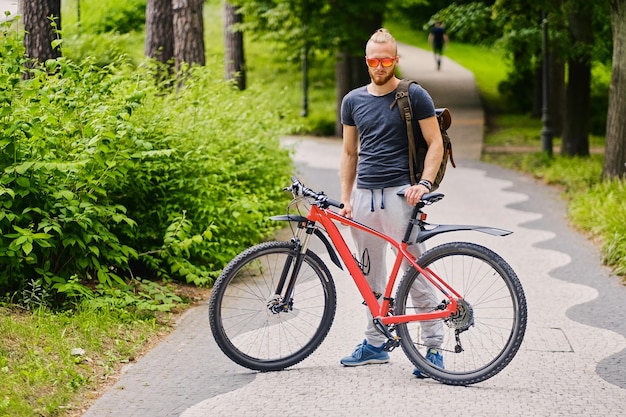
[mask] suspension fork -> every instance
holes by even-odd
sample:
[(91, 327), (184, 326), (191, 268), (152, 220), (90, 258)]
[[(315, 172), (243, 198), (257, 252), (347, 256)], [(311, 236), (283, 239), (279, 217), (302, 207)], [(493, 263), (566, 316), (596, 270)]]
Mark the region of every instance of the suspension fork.
[(285, 262), (279, 281), (276, 287), (274, 296), (268, 302), (268, 307), (275, 313), (291, 310), (293, 303), (292, 297), (294, 290), (296, 281), (309, 244), (310, 239), (315, 230), (315, 223), (308, 221), (304, 224), (303, 222), (298, 224), (298, 229), (292, 240), (294, 244), (294, 255), (290, 255)]

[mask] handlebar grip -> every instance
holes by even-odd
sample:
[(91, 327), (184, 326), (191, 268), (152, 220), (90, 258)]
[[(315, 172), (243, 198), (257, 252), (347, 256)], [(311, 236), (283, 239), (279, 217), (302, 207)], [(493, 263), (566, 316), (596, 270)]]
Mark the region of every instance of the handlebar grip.
[(332, 206), (336, 207), (340, 209), (344, 208), (344, 204), (335, 200), (331, 199), (327, 199), (327, 203)]

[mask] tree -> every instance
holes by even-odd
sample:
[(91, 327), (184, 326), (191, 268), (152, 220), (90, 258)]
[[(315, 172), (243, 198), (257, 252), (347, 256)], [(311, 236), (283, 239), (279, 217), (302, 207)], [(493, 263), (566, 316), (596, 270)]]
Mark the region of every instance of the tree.
[(174, 37), (172, 0), (148, 0), (146, 7), (146, 25), (145, 48), (145, 55), (155, 59), (164, 64), (169, 63), (174, 55)]
[(566, 106), (565, 121), (562, 140), (561, 154), (571, 156), (589, 156), (589, 129), (591, 70), (593, 35), (592, 19), (593, 13), (593, 2), (567, 1), (566, 5), (568, 26), (571, 39), (570, 55), (568, 62), (568, 79), (566, 95)]
[(243, 41), (243, 32), (236, 26), (243, 22), (243, 18), (242, 14), (238, 12), (236, 6), (225, 0), (223, 11), (223, 30), (225, 46), (225, 76), (227, 80), (234, 80), (237, 86), (240, 90), (244, 90), (246, 86), (245, 59)]
[(172, 0), (173, 10), (174, 53), (175, 62), (176, 68), (180, 70), (183, 63), (190, 65), (196, 64), (205, 65), (204, 29), (203, 16), (203, 6), (204, 0)]
[(613, 53), (612, 74), (610, 86), (606, 134), (606, 145), (603, 172), (603, 178), (624, 178), (626, 174), (626, 56), (626, 0), (610, 0), (613, 41)]
[(340, 17), (348, 36), (344, 37), (338, 47), (335, 69), (336, 94), (337, 100), (336, 110), (337, 114), (335, 125), (335, 136), (342, 136), (341, 111), (341, 102), (344, 96), (352, 89), (366, 84), (370, 81), (368, 72), (364, 62), (365, 48), (366, 43), (372, 33), (381, 27), (384, 18), (385, 2), (363, 4), (347, 0), (339, 0), (334, 2), (335, 11), (334, 15)]
[(61, 56), (61, 52), (59, 46), (56, 42), (60, 37), (59, 32), (61, 28), (61, 4), (60, 0), (40, 0), (38, 1), (22, 1), (19, 3), (21, 12), (23, 17), (24, 31), (25, 29), (24, 43), (26, 50), (26, 55), (34, 61), (42, 63), (50, 59), (54, 59)]

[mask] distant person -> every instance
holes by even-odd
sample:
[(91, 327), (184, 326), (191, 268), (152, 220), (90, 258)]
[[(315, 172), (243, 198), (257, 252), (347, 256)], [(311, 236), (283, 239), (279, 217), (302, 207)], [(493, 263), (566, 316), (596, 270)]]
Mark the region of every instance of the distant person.
[(436, 21), (435, 25), (431, 30), (428, 40), (433, 49), (434, 53), (435, 60), (437, 65), (437, 70), (440, 70), (441, 66), (441, 59), (443, 52), (444, 44), (448, 43), (448, 36), (446, 33), (445, 29), (440, 21)]

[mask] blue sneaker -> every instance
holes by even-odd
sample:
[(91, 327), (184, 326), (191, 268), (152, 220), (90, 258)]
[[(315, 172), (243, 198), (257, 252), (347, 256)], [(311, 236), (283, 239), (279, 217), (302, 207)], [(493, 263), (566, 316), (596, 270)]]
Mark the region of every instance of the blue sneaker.
[(364, 339), (363, 343), (358, 345), (350, 356), (345, 357), (340, 360), (340, 363), (345, 366), (357, 366), (369, 364), (380, 364), (389, 362), (389, 356), (388, 352), (382, 350), (382, 346), (378, 348), (369, 344)]
[[(426, 359), (433, 364), (438, 367), (444, 369), (443, 357), (438, 350), (433, 348), (429, 348), (427, 352)], [(417, 378), (424, 379), (422, 378), (428, 378), (420, 372), (419, 368), (414, 368), (413, 375)]]

